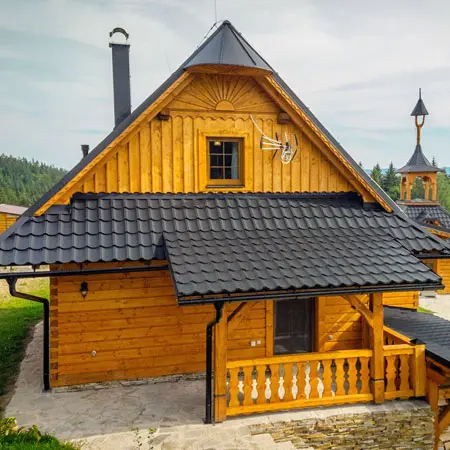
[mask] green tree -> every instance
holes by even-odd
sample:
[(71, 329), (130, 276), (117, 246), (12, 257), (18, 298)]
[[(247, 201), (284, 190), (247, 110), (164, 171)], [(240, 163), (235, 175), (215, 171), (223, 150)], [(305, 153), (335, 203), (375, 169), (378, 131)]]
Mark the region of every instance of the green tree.
[(432, 159), (432, 166), (434, 167), (438, 167), (437, 162), (435, 156), (433, 156)]
[(450, 178), (444, 173), (439, 173), (437, 179), (437, 187), (438, 199), (442, 207), (450, 211)]
[(371, 176), (374, 181), (379, 185), (382, 186), (382, 172), (379, 163), (377, 163), (373, 168), (371, 172)]
[(425, 195), (425, 192), (423, 183), (422, 179), (419, 177), (415, 179), (411, 193), (411, 199), (424, 199)]
[(397, 174), (393, 164), (392, 161), (384, 174), (382, 174), (381, 186), (390, 197), (395, 201), (399, 200), (400, 194), (400, 178)]
[(65, 171), (59, 168), (32, 160), (32, 162), (24, 158), (18, 158), (0, 153), (0, 203), (14, 204), (25, 206), (30, 206), (36, 201), (59, 180), (64, 175)]

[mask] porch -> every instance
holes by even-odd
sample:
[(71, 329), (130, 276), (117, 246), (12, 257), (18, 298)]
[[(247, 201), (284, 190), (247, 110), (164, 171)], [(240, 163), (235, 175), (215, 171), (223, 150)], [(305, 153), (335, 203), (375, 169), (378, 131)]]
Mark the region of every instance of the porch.
[[(292, 450), (301, 444), (305, 447), (315, 448), (323, 440), (349, 446), (373, 441), (374, 434), (379, 445), (395, 441), (407, 447), (410, 442), (420, 443), (430, 441), (432, 434), (432, 420), (430, 408), (422, 401), (389, 401), (380, 405), (366, 404), (304, 409), (273, 414), (265, 414), (229, 420), (214, 426), (203, 425), (204, 403), (204, 380), (141, 384), (121, 382), (100, 387), (92, 385), (87, 389), (47, 392), (42, 391), (42, 324), (38, 324), (32, 340), (28, 346), (14, 394), (5, 414), (16, 416), (19, 423), (25, 425), (37, 424), (40, 429), (53, 433), (61, 439), (82, 439), (84, 449), (91, 450), (110, 448), (121, 450), (137, 447), (137, 427), (145, 447), (149, 427), (157, 429), (151, 444), (155, 449), (182, 448), (186, 450), (197, 450), (203, 448), (253, 450)], [(358, 421), (366, 421), (371, 426), (359, 427)], [(292, 433), (293, 426), (302, 431)], [(326, 428), (326, 435), (320, 434)]]
[(386, 400), (424, 397), (426, 393), (426, 372), (425, 345), (413, 343), (397, 332), (384, 326), (383, 315), (382, 294), (371, 293), (367, 304), (364, 298), (354, 295), (343, 296), (363, 318), (362, 348), (343, 350), (280, 355), (274, 354), (273, 345), (268, 347), (269, 356), (242, 360), (228, 357), (227, 342), (241, 316), (251, 307), (251, 303), (244, 303), (235, 309), (229, 304), (222, 307), (222, 318), (214, 325), (214, 348), (213, 355), (214, 377), (213, 416), (209, 410), (208, 387), (207, 381), (207, 405), (206, 418), (213, 417), (215, 422), (222, 422), (228, 417), (311, 407), (373, 402), (382, 403)]

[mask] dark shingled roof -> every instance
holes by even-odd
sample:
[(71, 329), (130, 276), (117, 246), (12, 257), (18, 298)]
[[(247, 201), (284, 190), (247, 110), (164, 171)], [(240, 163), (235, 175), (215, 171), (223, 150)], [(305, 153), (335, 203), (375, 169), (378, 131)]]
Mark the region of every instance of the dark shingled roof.
[(384, 321), (385, 325), (406, 336), (411, 339), (420, 341), (426, 344), (426, 354), (438, 362), (450, 367), (450, 321), (441, 318), (437, 316), (412, 310), (390, 307), (384, 307)]
[[(240, 65), (251, 64), (255, 67), (272, 71), (274, 79), (296, 104), (324, 134), (365, 182), (374, 190), (379, 197), (395, 211), (401, 214), (401, 210), (396, 204), (372, 179), (346, 151), (340, 144), (274, 70), (234, 27), (229, 21), (224, 21), (217, 30), (196, 49), (166, 81), (160, 86), (101, 142), (38, 201), (27, 211), (26, 215), (32, 215), (58, 192), (84, 168), (91, 162), (126, 129), (180, 77), (186, 69), (194, 64), (215, 64), (219, 61), (223, 63)], [(210, 46), (212, 40), (218, 42), (221, 35), (226, 43), (226, 45), (230, 50), (220, 56), (220, 49), (219, 45)], [(210, 51), (213, 47), (219, 54), (215, 54)], [(246, 63), (245, 59), (244, 52), (249, 56)], [(232, 53), (231, 49), (238, 49)]]
[[(450, 233), (450, 213), (439, 205), (416, 205), (412, 204), (406, 204), (401, 206), (408, 217), (423, 226), (428, 227), (434, 228), (438, 230), (442, 230)], [(431, 224), (427, 223), (428, 220), (433, 221), (435, 220), (439, 222), (440, 226), (435, 226)]]
[(212, 194), (75, 194), (70, 205), (55, 206), (42, 216), (29, 218), (11, 235), (0, 238), (0, 265), (143, 260), (168, 258), (170, 264), (178, 297), (219, 293), (371, 286), (388, 286), (408, 284), (440, 284), (440, 278), (413, 255), (410, 251), (441, 250), (444, 244), (404, 218), (384, 211), (381, 207), (364, 209), (361, 198), (353, 193), (327, 194)]
[(248, 43), (236, 30), (229, 21), (224, 21), (220, 27), (216, 31), (207, 41), (201, 51), (191, 58), (188, 62), (184, 64), (184, 68), (199, 65), (229, 65), (256, 68), (272, 72), (272, 69), (266, 62)]
[(429, 114), (427, 110), (421, 97), (422, 96), (420, 96), (412, 112), (411, 111), (411, 116), (424, 116)]
[(413, 154), (405, 166), (397, 170), (397, 173), (403, 173), (426, 172), (443, 172), (443, 169), (433, 166), (426, 157), (423, 152), (420, 144), (417, 144), (415, 150)]

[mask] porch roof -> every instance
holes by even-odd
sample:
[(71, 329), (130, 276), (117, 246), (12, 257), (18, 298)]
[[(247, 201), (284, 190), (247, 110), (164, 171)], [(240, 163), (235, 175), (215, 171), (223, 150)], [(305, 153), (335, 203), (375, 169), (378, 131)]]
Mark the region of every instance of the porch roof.
[(401, 308), (389, 307), (384, 307), (384, 321), (385, 325), (406, 336), (411, 339), (414, 339), (426, 344), (426, 354), (441, 364), (450, 367), (450, 321), (431, 314)]
[[(439, 205), (435, 204), (427, 205), (422, 203), (417, 205), (412, 202), (400, 205), (408, 217), (413, 220), (426, 227), (433, 228), (445, 231), (450, 233), (450, 213)], [(434, 220), (438, 222), (441, 226), (434, 225), (430, 225), (427, 221)]]
[(178, 299), (189, 296), (251, 292), (374, 287), (397, 287), (406, 290), (437, 287), (442, 280), (416, 258), (411, 252), (444, 251), (446, 244), (407, 219), (376, 206), (365, 209), (360, 197), (352, 193), (325, 193), (279, 194), (262, 193), (258, 194), (75, 194), (70, 204), (54, 206), (41, 216), (31, 216), (10, 234), (0, 238), (0, 265), (48, 264), (169, 259)]

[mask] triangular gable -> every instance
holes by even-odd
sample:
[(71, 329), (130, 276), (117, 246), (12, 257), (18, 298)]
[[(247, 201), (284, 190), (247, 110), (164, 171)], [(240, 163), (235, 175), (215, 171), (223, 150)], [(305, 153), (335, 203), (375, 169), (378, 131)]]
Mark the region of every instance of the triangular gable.
[[(251, 54), (251, 59), (257, 61), (254, 66), (257, 70), (272, 70), (263, 78), (263, 86), (273, 91), (277, 101), (289, 105), (303, 121), (307, 123), (316, 137), (328, 147), (331, 156), (342, 163), (354, 179), (358, 181), (387, 211), (399, 210), (397, 206), (387, 195), (365, 172), (341, 146), (279, 76), (236, 30), (229, 22), (224, 22), (174, 73), (127, 118), (121, 123), (86, 157), (78, 164), (34, 205), (28, 209), (26, 215), (40, 215), (51, 205), (57, 203), (63, 192), (69, 190), (71, 185), (84, 177), (89, 170), (101, 160), (108, 157), (108, 153), (125, 135), (129, 135), (145, 120), (149, 120), (159, 112), (174, 94), (181, 92), (193, 79), (191, 74), (184, 69), (192, 67), (191, 62), (197, 58), (203, 64), (208, 64), (207, 55), (202, 53), (212, 41), (223, 34), (222, 42), (231, 41), (230, 37), (234, 36), (239, 39), (240, 46), (246, 49), (250, 48), (260, 58), (256, 60)], [(232, 56), (233, 52), (229, 52), (226, 60), (227, 64), (241, 63), (242, 53), (236, 52), (238, 60), (233, 61)], [(215, 59), (209, 62), (217, 65), (219, 61)], [(224, 33), (226, 27), (230, 29), (231, 33)]]

